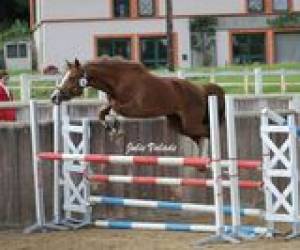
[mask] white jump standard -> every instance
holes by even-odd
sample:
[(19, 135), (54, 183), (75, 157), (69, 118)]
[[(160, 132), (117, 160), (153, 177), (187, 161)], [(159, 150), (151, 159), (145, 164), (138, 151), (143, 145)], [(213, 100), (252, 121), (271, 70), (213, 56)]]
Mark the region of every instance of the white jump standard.
[[(54, 224), (61, 224), (76, 228), (91, 224), (105, 228), (136, 229), (206, 232), (216, 233), (210, 238), (199, 242), (203, 243), (213, 240), (223, 240), (236, 243), (242, 237), (248, 238), (257, 235), (272, 235), (274, 231), (273, 224), (278, 221), (290, 222), (293, 226), (293, 236), (298, 233), (296, 218), (299, 214), (299, 208), (295, 204), (298, 193), (293, 195), (293, 205), (288, 205), (287, 198), (292, 188), (298, 188), (297, 175), (294, 180), (296, 165), (295, 143), (291, 126), (295, 126), (295, 116), (290, 116), (287, 123), (282, 121), (277, 127), (266, 122), (266, 115), (270, 114), (271, 120), (277, 115), (270, 112), (263, 112), (261, 134), (263, 145), (263, 162), (256, 160), (237, 160), (234, 107), (232, 98), (226, 97), (226, 110), (228, 149), (228, 160), (221, 159), (217, 101), (215, 97), (209, 97), (209, 103), (210, 111), (211, 157), (173, 157), (88, 154), (89, 150), (89, 140), (90, 134), (87, 121), (81, 126), (72, 125), (65, 114), (61, 130), (64, 140), (64, 152), (39, 152), (37, 140), (39, 136), (34, 136), (38, 131), (37, 121), (34, 115), (32, 121), (35, 183), (37, 220), (37, 225), (41, 228), (47, 228), (44, 217), (43, 194), (38, 170), (41, 162), (47, 160), (54, 161), (57, 167), (62, 162), (61, 171), (56, 170), (59, 179), (55, 181), (54, 194)], [(119, 183), (147, 185), (202, 187), (214, 188), (214, 205), (126, 198), (90, 194), (90, 186), (92, 182), (103, 183)], [(92, 207), (101, 204), (117, 206), (196, 212), (200, 214), (215, 214), (215, 225), (144, 222), (109, 220), (100, 220), (92, 221)], [(90, 174), (90, 163), (97, 164), (93, 169), (97, 170), (97, 165), (121, 166), (132, 165), (139, 167), (147, 167), (156, 168), (160, 166), (187, 167), (212, 171), (213, 179), (189, 178), (179, 178), (169, 177)], [(263, 189), (266, 196), (266, 210), (253, 208), (241, 208), (239, 190), (240, 189)], [(253, 171), (262, 170), (263, 181), (239, 180), (238, 175), (238, 169), (247, 169)], [(271, 130), (276, 133), (287, 133), (289, 140), (282, 148), (278, 149), (271, 143), (268, 134)], [(282, 193), (277, 190), (275, 184), (271, 184), (270, 178), (278, 174), (289, 178), (292, 184)], [(264, 218), (268, 223), (266, 227), (241, 225), (241, 216), (253, 216)], [(231, 206), (223, 206), (223, 188), (229, 188), (231, 196)], [(279, 159), (290, 168), (284, 174), (270, 166), (274, 166)], [(76, 146), (71, 140), (70, 133), (79, 133), (83, 140)], [(287, 208), (289, 215), (274, 214), (272, 209), (278, 208), (282, 205)], [(232, 219), (232, 225), (224, 225), (224, 215), (230, 215)], [(228, 179), (222, 179), (221, 172), (226, 167), (229, 171)], [(72, 215), (73, 211), (83, 215), (77, 222)], [(76, 185), (72, 178), (73, 173), (82, 178)], [(271, 200), (270, 187), (278, 201)], [(64, 219), (59, 211), (62, 207), (65, 214)], [(286, 150), (289, 155), (286, 160), (283, 155)], [(59, 197), (63, 199), (63, 205), (59, 204)], [(58, 119), (54, 119), (55, 127), (57, 128)], [(273, 151), (273, 159), (271, 159), (269, 150)], [(62, 195), (59, 191), (62, 187), (64, 191)], [(56, 140), (60, 136), (56, 133)]]

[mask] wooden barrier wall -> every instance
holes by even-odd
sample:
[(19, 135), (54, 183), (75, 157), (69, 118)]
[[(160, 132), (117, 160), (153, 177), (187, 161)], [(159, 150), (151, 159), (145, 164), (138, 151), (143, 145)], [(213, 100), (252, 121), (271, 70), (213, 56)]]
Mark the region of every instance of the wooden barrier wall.
[[(0, 124), (0, 228), (25, 226), (34, 222), (34, 198), (30, 133), (30, 126), (27, 122), (23, 123)], [(170, 145), (174, 144), (177, 148), (174, 152), (151, 152), (147, 150), (134, 153), (141, 155), (198, 155), (199, 151), (193, 142), (169, 129), (165, 118), (145, 121), (134, 121), (126, 120), (121, 123), (126, 133), (126, 137), (117, 141), (112, 141), (98, 121), (91, 121), (91, 153), (125, 154), (129, 143), (145, 145), (152, 143)], [(259, 116), (253, 116), (247, 111), (257, 111), (266, 106), (277, 109), (283, 109), (288, 107), (286, 98), (249, 98), (236, 101), (236, 108), (239, 117), (236, 118), (237, 128), (238, 157), (249, 159), (261, 159), (261, 144), (259, 136), (259, 127), (260, 123)], [(144, 186), (132, 186), (119, 184), (112, 186), (93, 186), (92, 190), (94, 193), (97, 187), (98, 193), (138, 198), (195, 202), (212, 204), (212, 191), (205, 188), (191, 188), (183, 187), (179, 188)], [(193, 169), (183, 168), (176, 169), (172, 168), (146, 168), (98, 166), (94, 168), (96, 172), (108, 174), (130, 174), (156, 176), (170, 176), (209, 177), (211, 173), (202, 173)], [(41, 151), (53, 151), (53, 130), (49, 115), (44, 114), (49, 112), (49, 107), (43, 107), (40, 112), (43, 118), (40, 125), (41, 133)], [(120, 217), (129, 215), (134, 216), (153, 214), (152, 210), (141, 210), (129, 208), (111, 209), (111, 207), (97, 209), (96, 216), (103, 216)], [(45, 162), (43, 167), (47, 213), (50, 217), (52, 204), (52, 177), (51, 162)], [(242, 191), (242, 198), (248, 206), (254, 205), (263, 206), (263, 194), (255, 191)], [(92, 118), (96, 118), (96, 107), (92, 107), (93, 112), (88, 110), (89, 106), (78, 109), (72, 106), (71, 115), (77, 118), (88, 113)], [(243, 171), (240, 176), (245, 179), (260, 179), (261, 173)], [(222, 154), (226, 156), (226, 139), (224, 125), (222, 131)], [(229, 194), (225, 191), (225, 196), (228, 201)]]

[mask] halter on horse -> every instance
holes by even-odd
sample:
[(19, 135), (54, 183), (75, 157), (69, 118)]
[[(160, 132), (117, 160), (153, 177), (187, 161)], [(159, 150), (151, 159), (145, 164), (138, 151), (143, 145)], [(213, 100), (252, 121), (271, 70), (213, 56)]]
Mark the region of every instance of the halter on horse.
[(121, 115), (131, 118), (147, 118), (159, 116), (166, 116), (171, 123), (180, 133), (189, 137), (197, 143), (204, 137), (209, 138), (208, 95), (214, 95), (218, 96), (220, 120), (223, 120), (225, 106), (223, 89), (215, 84), (209, 84), (201, 86), (194, 85), (185, 80), (174, 78), (165, 78), (152, 75), (142, 64), (126, 61), (106, 58), (95, 62), (89, 62), (83, 65), (76, 59), (74, 64), (67, 63), (68, 69), (59, 86), (53, 93), (51, 97), (52, 102), (57, 105), (74, 97), (82, 95), (84, 88), (91, 87), (106, 92), (108, 96), (109, 103), (106, 108), (101, 111), (99, 116), (101, 121), (105, 122), (105, 118), (112, 109)]

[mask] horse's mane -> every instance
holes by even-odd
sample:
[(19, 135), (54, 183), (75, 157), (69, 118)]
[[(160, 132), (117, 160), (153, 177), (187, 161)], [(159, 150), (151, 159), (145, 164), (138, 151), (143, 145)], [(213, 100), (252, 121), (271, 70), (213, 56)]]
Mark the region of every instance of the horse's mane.
[(115, 66), (113, 65), (126, 69), (133, 69), (140, 70), (146, 72), (147, 72), (147, 70), (144, 65), (138, 62), (124, 59), (123, 57), (117, 56), (112, 57), (106, 56), (102, 56), (97, 59), (93, 60), (87, 62), (86, 65), (93, 65), (98, 66), (102, 65)]

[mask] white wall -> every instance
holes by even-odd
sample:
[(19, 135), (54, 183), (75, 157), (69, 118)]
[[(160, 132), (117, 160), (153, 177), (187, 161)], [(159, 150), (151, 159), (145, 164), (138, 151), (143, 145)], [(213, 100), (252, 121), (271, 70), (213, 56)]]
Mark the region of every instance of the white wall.
[[(61, 68), (65, 65), (65, 59), (72, 60), (76, 57), (82, 60), (90, 60), (94, 58), (94, 37), (97, 35), (105, 35), (151, 33), (160, 33), (165, 32), (165, 21), (160, 19), (156, 20), (140, 20), (128, 22), (120, 21), (92, 22), (64, 23), (48, 23), (42, 24), (45, 28), (42, 45), (39, 52), (43, 54), (44, 49), (44, 57), (39, 65), (40, 69), (50, 64), (53, 64)], [(190, 46), (189, 23), (188, 19), (182, 19), (174, 21), (174, 28), (175, 32), (178, 32), (179, 62), (180, 66), (185, 67), (190, 66), (191, 60)], [(183, 62), (181, 56), (183, 53), (188, 55), (188, 60)]]
[[(85, 1), (79, 0), (36, 0), (41, 1), (42, 5), (41, 10), (42, 20), (49, 19), (71, 19), (82, 18), (86, 19), (91, 18), (111, 18), (111, 0), (89, 0)], [(246, 0), (173, 0), (174, 15), (199, 15), (203, 14), (207, 15), (212, 14), (228, 14), (245, 13)], [(165, 15), (165, 0), (159, 0), (159, 15)], [(299, 2), (300, 0), (296, 0), (294, 1)]]
[(216, 34), (216, 41), (217, 59), (217, 65), (219, 66), (223, 66), (227, 64), (229, 60), (229, 35), (228, 31), (217, 31)]
[(300, 11), (300, 0), (293, 0), (293, 7), (295, 11)]
[[(174, 30), (178, 32), (178, 60), (179, 66), (185, 68), (185, 67), (189, 67), (192, 65), (191, 44), (190, 26), (189, 21), (188, 19), (182, 19), (180, 20), (176, 20), (174, 23)], [(182, 54), (186, 54), (188, 58), (187, 58), (186, 62), (182, 60)]]
[(105, 18), (111, 16), (110, 0), (85, 0), (87, 1), (79, 0), (43, 0), (42, 9), (42, 20), (49, 19), (53, 19), (88, 18)]
[[(228, 14), (245, 13), (246, 0), (173, 0), (173, 11), (174, 15), (198, 15), (205, 14), (203, 15), (216, 14)], [(160, 0), (160, 15), (165, 15), (165, 0)]]
[(34, 43), (33, 47), (36, 51), (36, 55), (37, 65), (41, 65), (43, 61), (42, 58), (42, 39), (41, 35), (42, 31), (41, 27), (37, 29), (33, 34)]

